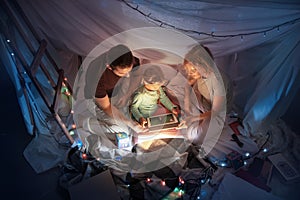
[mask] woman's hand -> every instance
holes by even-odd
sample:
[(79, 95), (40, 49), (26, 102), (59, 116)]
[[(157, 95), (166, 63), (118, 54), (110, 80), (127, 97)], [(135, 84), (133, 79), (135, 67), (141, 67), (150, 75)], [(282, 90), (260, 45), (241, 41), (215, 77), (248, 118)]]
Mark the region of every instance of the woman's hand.
[(203, 120), (204, 118), (200, 115), (192, 115), (194, 116), (189, 116), (185, 118), (180, 122), (179, 127), (183, 126), (186, 125), (184, 126), (189, 126), (193, 123), (197, 121), (199, 121), (199, 122)]

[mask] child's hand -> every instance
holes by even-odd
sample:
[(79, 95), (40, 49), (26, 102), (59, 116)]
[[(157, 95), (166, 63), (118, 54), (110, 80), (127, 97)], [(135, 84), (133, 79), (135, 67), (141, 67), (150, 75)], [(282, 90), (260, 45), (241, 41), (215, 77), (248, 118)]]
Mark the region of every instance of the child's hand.
[(139, 122), (144, 129), (147, 125), (147, 120), (143, 117), (142, 116), (139, 120)]
[(141, 133), (149, 131), (148, 130), (140, 125), (138, 122), (134, 121), (129, 121), (126, 123), (128, 127), (130, 127), (135, 133), (133, 134)]
[(179, 116), (179, 112), (180, 112), (178, 108), (179, 107), (174, 107), (171, 112), (177, 117)]

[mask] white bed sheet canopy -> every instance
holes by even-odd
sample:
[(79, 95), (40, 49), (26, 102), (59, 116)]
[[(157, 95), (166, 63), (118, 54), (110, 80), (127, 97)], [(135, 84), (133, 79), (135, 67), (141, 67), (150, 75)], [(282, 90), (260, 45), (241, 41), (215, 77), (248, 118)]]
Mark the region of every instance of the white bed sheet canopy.
[[(254, 133), (265, 124), (269, 124), (283, 115), (287, 109), (300, 86), (300, 59), (298, 55), (300, 51), (300, 3), (296, 0), (275, 0), (271, 1), (257, 0), (239, 1), (235, 0), (225, 1), (211, 0), (201, 1), (179, 0), (174, 1), (166, 0), (161, 1), (133, 0), (124, 1), (120, 0), (77, 0), (73, 1), (65, 0), (58, 1), (54, 0), (42, 1), (36, 0), (18, 1), (25, 13), (36, 29), (50, 40), (54, 47), (60, 50), (86, 57), (95, 46), (114, 35), (134, 28), (151, 27), (159, 27), (180, 32), (209, 47), (214, 55), (217, 66), (225, 70), (233, 81), (235, 104), (246, 128), (249, 132)], [(154, 43), (146, 35), (139, 35), (139, 39)], [(179, 41), (173, 47), (180, 48), (188, 48)], [(77, 71), (69, 65), (64, 71)], [(134, 47), (134, 41), (126, 43), (130, 47)]]

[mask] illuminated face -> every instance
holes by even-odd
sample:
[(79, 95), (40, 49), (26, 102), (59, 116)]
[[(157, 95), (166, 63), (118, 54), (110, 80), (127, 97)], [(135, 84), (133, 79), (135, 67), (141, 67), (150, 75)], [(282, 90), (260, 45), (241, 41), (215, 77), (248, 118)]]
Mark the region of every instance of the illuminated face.
[(130, 66), (125, 68), (117, 67), (114, 69), (109, 68), (113, 71), (113, 73), (120, 77), (129, 77), (129, 72), (132, 70), (133, 66), (133, 65)]
[(201, 76), (200, 72), (199, 72), (198, 68), (194, 67), (196, 66), (190, 62), (186, 61), (185, 63), (184, 61), (184, 69), (187, 75), (189, 80), (196, 80), (200, 78)]

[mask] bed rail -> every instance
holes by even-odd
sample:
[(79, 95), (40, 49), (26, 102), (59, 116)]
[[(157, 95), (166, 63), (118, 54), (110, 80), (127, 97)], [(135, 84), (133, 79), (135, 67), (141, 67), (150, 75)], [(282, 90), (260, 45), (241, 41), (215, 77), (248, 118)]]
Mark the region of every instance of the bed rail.
[[(23, 72), (28, 76), (38, 92), (39, 95), (58, 124), (71, 144), (74, 144), (74, 139), (71, 135), (61, 117), (58, 113), (58, 109), (57, 107), (62, 86), (66, 86), (72, 95), (72, 89), (67, 81), (64, 77), (64, 71), (60, 69), (55, 61), (47, 49), (48, 45), (46, 39), (41, 39), (30, 22), (29, 21), (16, 1), (3, 0), (0, 4), (5, 12), (8, 21), (11, 23), (8, 28), (2, 30), (4, 36), (9, 39), (8, 47), (13, 51), (16, 62), (14, 67), (16, 68), (21, 83), (26, 102), (29, 110), (31, 123), (35, 122), (32, 109), (30, 106), (27, 88), (23, 86), (24, 82)], [(45, 85), (41, 84), (40, 77), (41, 75), (46, 81), (48, 85), (45, 90)], [(20, 46), (20, 42), (26, 50), (25, 52)], [(49, 95), (49, 88), (53, 91)], [(34, 123), (32, 127), (36, 127)]]

